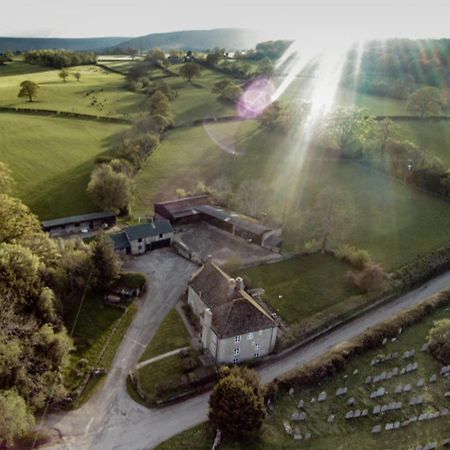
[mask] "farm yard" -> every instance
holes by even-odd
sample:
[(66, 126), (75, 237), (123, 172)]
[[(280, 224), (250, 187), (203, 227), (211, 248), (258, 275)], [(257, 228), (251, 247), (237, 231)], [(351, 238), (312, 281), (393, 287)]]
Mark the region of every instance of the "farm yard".
[[(450, 435), (449, 409), (450, 405), (450, 376), (443, 376), (442, 367), (423, 347), (432, 322), (449, 316), (448, 306), (436, 311), (418, 324), (406, 329), (393, 341), (388, 341), (385, 346), (354, 357), (344, 372), (325, 379), (313, 388), (306, 388), (283, 395), (273, 403), (273, 412), (266, 421), (258, 437), (240, 442), (223, 441), (220, 447), (226, 450), (250, 449), (254, 450), (303, 448), (308, 449), (346, 449), (361, 448), (368, 449), (392, 448), (404, 450), (433, 443), (442, 444)], [(188, 442), (190, 447), (200, 450), (211, 448), (215, 432), (203, 424), (178, 435), (159, 446), (158, 450), (175, 450), (185, 448)], [(379, 396), (375, 398), (374, 391), (379, 391)]]
[(0, 133), (2, 141), (0, 148), (0, 160), (6, 162), (12, 171), (15, 182), (13, 193), (21, 199), (42, 219), (46, 219), (95, 211), (95, 207), (87, 196), (86, 188), (96, 157), (108, 152), (110, 143), (117, 134), (128, 128), (126, 125), (103, 123), (93, 121), (54, 117), (45, 117), (33, 115), (0, 112)]

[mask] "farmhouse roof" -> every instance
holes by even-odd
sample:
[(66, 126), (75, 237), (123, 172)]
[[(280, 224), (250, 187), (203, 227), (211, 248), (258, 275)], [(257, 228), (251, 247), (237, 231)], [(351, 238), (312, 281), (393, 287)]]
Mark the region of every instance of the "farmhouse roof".
[(193, 196), (176, 199), (168, 201), (160, 202), (155, 203), (155, 211), (163, 209), (170, 215), (174, 218), (186, 215), (192, 214), (192, 208), (202, 205), (210, 203), (210, 197), (206, 193), (201, 195)]
[(96, 212), (80, 215), (66, 217), (44, 221), (42, 223), (43, 228), (47, 229), (59, 226), (94, 220), (108, 219), (117, 217), (114, 212)]
[(125, 232), (121, 231), (123, 232), (115, 234), (110, 235), (110, 236), (113, 241), (115, 250), (123, 250), (129, 247), (131, 245), (130, 244), (127, 237)]
[(129, 241), (133, 241), (144, 238), (149, 237), (155, 236), (161, 234), (165, 234), (170, 233), (174, 231), (172, 226), (168, 220), (157, 220), (152, 222), (133, 226), (127, 227), (124, 231)]
[(234, 289), (234, 280), (210, 260), (205, 265), (194, 274), (191, 280), (190, 285), (201, 298), (205, 305), (211, 309), (212, 313), (212, 327), (219, 338), (225, 338), (258, 330), (276, 327), (277, 325), (270, 315), (262, 306), (258, 304), (254, 298), (243, 289)]

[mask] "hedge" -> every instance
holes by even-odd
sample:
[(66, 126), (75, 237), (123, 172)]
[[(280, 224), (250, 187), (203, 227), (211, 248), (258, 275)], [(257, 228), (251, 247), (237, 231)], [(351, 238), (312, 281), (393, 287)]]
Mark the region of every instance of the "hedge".
[(390, 319), (380, 324), (368, 329), (365, 333), (351, 340), (344, 342), (329, 352), (317, 358), (310, 363), (298, 369), (291, 371), (276, 381), (279, 389), (284, 392), (288, 391), (292, 387), (300, 388), (312, 386), (316, 384), (327, 376), (331, 376), (345, 369), (352, 357), (368, 350), (374, 349), (381, 345), (384, 339), (397, 336), (399, 328), (405, 328), (417, 323), (437, 309), (450, 304), (450, 288), (430, 297), (420, 304), (410, 308), (402, 312)]
[(140, 272), (121, 272), (119, 280), (119, 284), (122, 284), (131, 289), (138, 289), (143, 290), (147, 282), (147, 278), (145, 274)]

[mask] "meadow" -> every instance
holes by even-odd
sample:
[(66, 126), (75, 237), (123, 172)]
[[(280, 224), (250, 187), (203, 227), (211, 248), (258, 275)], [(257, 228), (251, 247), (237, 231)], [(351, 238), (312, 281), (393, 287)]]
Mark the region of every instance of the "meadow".
[(127, 128), (128, 126), (84, 120), (11, 113), (0, 113), (0, 133), (2, 145), (0, 147), (0, 160), (6, 162), (12, 171), (15, 182), (13, 194), (17, 196), (37, 214), (41, 220), (95, 211), (96, 209), (86, 194), (86, 189), (96, 157), (109, 151), (109, 145), (116, 135)]
[[(43, 109), (88, 114), (96, 116), (131, 118), (143, 110), (145, 100), (145, 96), (123, 89), (124, 79), (122, 75), (109, 72), (97, 66), (84, 66), (72, 67), (68, 69), (70, 75), (66, 82), (62, 81), (57, 74), (61, 71), (28, 64), (21, 61), (14, 61), (0, 67), (0, 107)], [(35, 100), (30, 104), (26, 98), (17, 98), (20, 83), (28, 78), (39, 85), (38, 95)], [(81, 73), (81, 78), (78, 82), (72, 75), (77, 72)]]
[(305, 155), (299, 143), (288, 136), (261, 130), (253, 120), (242, 123), (229, 123), (208, 125), (176, 130), (168, 134), (162, 144), (149, 159), (146, 165), (136, 178), (136, 203), (134, 210), (136, 215), (150, 214), (155, 201), (175, 197), (177, 188), (182, 188), (189, 192), (195, 192), (199, 181), (209, 183), (221, 176), (227, 177), (236, 188), (239, 183), (247, 179), (260, 180), (267, 189), (268, 205), (279, 218), (286, 210), (286, 229), (284, 235), (284, 250), (298, 250), (298, 220), (303, 210), (310, 205), (311, 194), (331, 185), (348, 203), (352, 226), (342, 239), (368, 251), (374, 260), (382, 263), (387, 270), (391, 270), (448, 242), (448, 228), (450, 224), (450, 204), (399, 182), (355, 164), (336, 160), (313, 148)]
[[(430, 376), (439, 373), (441, 365), (427, 352), (422, 352), (421, 348), (434, 321), (449, 316), (450, 312), (447, 306), (436, 311), (418, 324), (404, 330), (395, 342), (389, 341), (386, 346), (354, 357), (344, 372), (325, 379), (316, 386), (280, 396), (274, 403), (274, 412), (269, 415), (258, 436), (242, 442), (223, 441), (220, 448), (226, 450), (261, 450), (302, 448), (306, 449), (323, 450), (332, 448), (337, 450), (352, 449), (377, 450), (386, 448), (405, 449), (414, 448), (436, 441), (441, 442), (450, 436), (450, 423), (447, 416), (433, 420), (409, 424), (406, 428), (390, 431), (384, 431), (374, 436), (371, 431), (374, 425), (397, 421), (403, 421), (413, 415), (449, 408), (449, 399), (444, 397), (444, 393), (450, 390), (450, 378), (438, 375), (436, 383), (429, 383)], [(203, 424), (176, 436), (157, 447), (158, 450), (176, 450), (186, 448), (201, 450), (210, 448), (214, 439), (214, 431), (209, 428), (207, 424)], [(418, 370), (375, 385), (365, 385), (365, 378), (401, 366), (413, 361), (418, 362)], [(400, 355), (413, 349), (417, 352), (409, 361), (400, 357), (373, 367), (370, 363), (375, 356), (396, 352)], [(388, 403), (394, 400), (404, 402), (401, 411), (389, 412), (379, 416), (372, 415), (374, 405)], [(289, 422), (293, 429), (298, 426), (302, 434), (311, 433), (311, 441), (296, 441), (284, 431), (284, 422)], [(305, 422), (291, 422), (291, 415), (297, 411), (297, 402), (304, 400), (307, 417)], [(345, 412), (357, 409), (369, 411), (368, 417), (350, 420), (344, 418)], [(376, 400), (370, 399), (370, 393), (381, 385), (390, 392), (381, 399)], [(409, 406), (408, 402), (411, 397), (423, 394), (425, 401), (422, 406)], [(394, 394), (395, 387), (400, 384), (412, 384), (411, 393)], [(337, 388), (348, 386), (348, 394), (342, 397), (335, 397)], [(328, 396), (327, 400), (319, 403), (317, 399), (321, 392), (326, 392)], [(419, 378), (425, 381), (424, 387), (415, 387)], [(353, 396), (356, 406), (347, 406), (347, 402)], [(328, 423), (328, 418), (332, 413), (336, 418), (332, 424)], [(311, 403), (313, 397), (316, 401)]]

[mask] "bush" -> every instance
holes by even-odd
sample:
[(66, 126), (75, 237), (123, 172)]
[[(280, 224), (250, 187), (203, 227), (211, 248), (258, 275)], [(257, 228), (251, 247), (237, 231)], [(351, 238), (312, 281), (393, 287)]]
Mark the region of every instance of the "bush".
[(124, 286), (131, 289), (137, 289), (144, 290), (147, 280), (146, 274), (139, 272), (122, 272), (120, 274), (119, 283)]
[(443, 320), (436, 321), (428, 336), (428, 341), (430, 345), (430, 350), (433, 355), (436, 359), (444, 364), (450, 364), (450, 319), (441, 319)]
[(348, 272), (346, 275), (347, 280), (349, 281), (363, 292), (378, 294), (385, 292), (387, 286), (384, 280), (384, 272), (380, 264), (374, 264), (372, 263), (365, 266), (361, 271), (357, 272)]
[(343, 260), (347, 262), (351, 265), (356, 268), (361, 269), (366, 265), (371, 262), (370, 254), (365, 250), (354, 247), (348, 244), (339, 246), (335, 253), (336, 257)]

